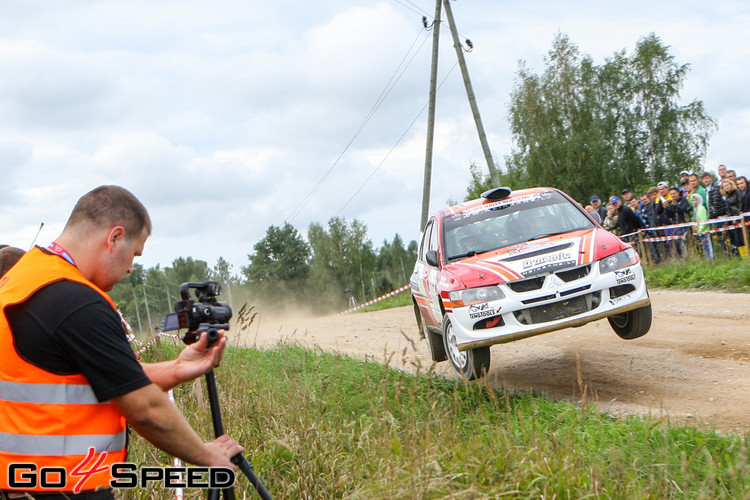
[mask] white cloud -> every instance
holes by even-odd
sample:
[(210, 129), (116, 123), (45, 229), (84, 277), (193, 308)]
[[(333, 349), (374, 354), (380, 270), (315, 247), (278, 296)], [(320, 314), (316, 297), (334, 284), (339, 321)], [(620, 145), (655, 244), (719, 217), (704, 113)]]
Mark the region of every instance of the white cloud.
[[(40, 243), (57, 237), (77, 197), (99, 184), (118, 183), (132, 190), (150, 209), (155, 226), (142, 263), (169, 265), (175, 257), (189, 255), (213, 263), (221, 255), (239, 268), (269, 225), (282, 225), (287, 218), (304, 234), (312, 220), (324, 224), (336, 214), (366, 223), (375, 246), (399, 233), (406, 241), (415, 239), (420, 216), (425, 144), (427, 94), (432, 33), (422, 32), (419, 9), (431, 18), (434, 2), (332, 1), (319, 4), (296, 1), (265, 2), (219, 1), (146, 2), (81, 1), (60, 3), (15, 0), (0, 4), (0, 171), (0, 226), (1, 242), (28, 246), (44, 221)], [(749, 46), (746, 30), (750, 9), (742, 2), (662, 4), (637, 0), (625, 6), (598, 2), (507, 3), (487, 1), (451, 3), (462, 40), (470, 37), (475, 49), (466, 55), (480, 111), (495, 160), (500, 163), (511, 147), (506, 111), (519, 59), (538, 72), (557, 32), (565, 33), (587, 54), (599, 61), (619, 50), (631, 51), (638, 39), (654, 31), (670, 47), (678, 62), (692, 64), (683, 95), (686, 101), (700, 98), (720, 125), (707, 156), (709, 169), (721, 161), (748, 175), (743, 149), (750, 124), (750, 105), (744, 87)], [(470, 163), (485, 164), (447, 25), (442, 24), (439, 73), (442, 86), (438, 94), (431, 209), (464, 196)], [(385, 100), (347, 150), (347, 146), (406, 54), (413, 59)]]

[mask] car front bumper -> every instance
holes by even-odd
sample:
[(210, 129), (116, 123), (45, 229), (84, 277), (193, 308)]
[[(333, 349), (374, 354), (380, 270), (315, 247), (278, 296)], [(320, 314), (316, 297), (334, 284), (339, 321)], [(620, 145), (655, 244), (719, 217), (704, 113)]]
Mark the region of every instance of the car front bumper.
[(649, 305), (650, 301), (641, 267), (639, 263), (624, 269), (600, 275), (597, 263), (592, 264), (587, 276), (566, 283), (551, 274), (537, 279), (540, 286), (536, 289), (524, 291), (525, 283), (508, 283), (500, 285), (505, 295), (504, 299), (472, 306), (460, 307), (447, 311), (453, 327), (459, 350), (465, 350), (518, 340), (570, 327), (582, 326), (587, 323)]

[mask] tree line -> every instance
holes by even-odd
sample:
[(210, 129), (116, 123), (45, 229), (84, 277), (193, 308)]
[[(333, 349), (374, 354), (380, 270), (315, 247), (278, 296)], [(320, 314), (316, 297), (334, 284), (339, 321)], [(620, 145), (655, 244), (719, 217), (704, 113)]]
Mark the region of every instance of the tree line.
[(338, 312), (345, 309), (353, 298), (359, 303), (375, 298), (407, 284), (416, 259), (417, 245), (415, 240), (406, 244), (397, 233), (391, 241), (386, 240), (376, 249), (368, 237), (366, 225), (360, 221), (334, 217), (325, 225), (315, 222), (310, 225), (307, 239), (288, 222), (280, 226), (269, 226), (264, 237), (253, 246), (253, 252), (248, 255), (249, 263), (236, 273), (226, 260), (220, 257), (214, 267), (209, 267), (207, 262), (189, 257), (174, 258), (171, 266), (163, 268), (159, 265), (146, 269), (141, 264), (134, 264), (133, 273), (115, 287), (110, 294), (132, 326), (144, 332), (160, 323), (165, 314), (173, 312), (175, 303), (180, 300), (179, 287), (181, 283), (215, 280), (224, 287), (224, 295), (218, 299), (232, 303), (232, 296), (253, 304), (271, 304), (291, 307), (304, 306), (322, 313)]
[[(624, 188), (644, 192), (664, 179), (677, 179), (680, 171), (701, 172), (710, 136), (718, 124), (708, 116), (700, 99), (681, 105), (680, 94), (690, 68), (689, 64), (679, 64), (659, 37), (653, 33), (640, 39), (630, 55), (623, 50), (615, 53), (600, 64), (595, 64), (592, 57), (585, 54), (564, 34), (557, 35), (545, 60), (546, 68), (537, 75), (521, 61), (512, 93), (508, 117), (513, 138), (512, 151), (505, 159), (501, 183), (510, 187), (547, 186), (560, 188), (578, 200), (587, 200), (596, 193), (618, 193)], [(490, 186), (488, 174), (473, 166), (468, 197), (473, 198)]]

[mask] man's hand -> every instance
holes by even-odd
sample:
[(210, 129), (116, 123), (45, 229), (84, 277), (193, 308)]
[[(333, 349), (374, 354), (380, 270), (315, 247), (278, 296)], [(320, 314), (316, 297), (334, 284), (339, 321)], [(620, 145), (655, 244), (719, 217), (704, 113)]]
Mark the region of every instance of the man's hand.
[(218, 337), (212, 346), (207, 348), (208, 342), (208, 332), (201, 333), (198, 341), (188, 345), (178, 356), (174, 361), (174, 376), (180, 383), (191, 380), (207, 373), (218, 366), (223, 356), (227, 341), (224, 330), (218, 330)]
[(231, 458), (240, 453), (244, 452), (244, 448), (238, 444), (236, 440), (225, 434), (213, 441), (205, 443), (205, 447), (209, 452), (206, 465), (212, 467), (227, 467), (236, 470), (236, 465), (231, 462)]
[(227, 338), (224, 334), (224, 330), (218, 330), (219, 336), (212, 346), (207, 349), (208, 339), (208, 334), (204, 331), (197, 341), (187, 346), (175, 360), (153, 363), (142, 363), (144, 370), (149, 378), (164, 391), (171, 389), (182, 383), (196, 378), (207, 373), (219, 365), (227, 343)]

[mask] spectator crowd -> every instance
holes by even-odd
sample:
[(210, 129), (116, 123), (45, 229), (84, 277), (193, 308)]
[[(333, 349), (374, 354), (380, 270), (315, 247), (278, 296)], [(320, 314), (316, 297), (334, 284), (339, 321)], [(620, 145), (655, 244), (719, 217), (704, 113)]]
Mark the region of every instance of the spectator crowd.
[[(671, 184), (663, 181), (639, 194), (633, 194), (628, 187), (619, 193), (605, 198), (606, 203), (597, 195), (593, 195), (584, 209), (606, 229), (628, 241), (635, 242), (641, 232), (651, 258), (656, 264), (667, 257), (679, 257), (686, 254), (691, 243), (704, 254), (706, 258), (713, 259), (718, 248), (730, 255), (740, 255), (745, 244), (742, 228), (734, 228), (735, 220), (724, 222), (714, 220), (750, 212), (750, 192), (748, 179), (723, 165), (719, 165), (716, 176), (706, 170), (699, 174), (686, 171), (681, 172), (679, 181)], [(722, 226), (727, 229), (717, 232)]]

